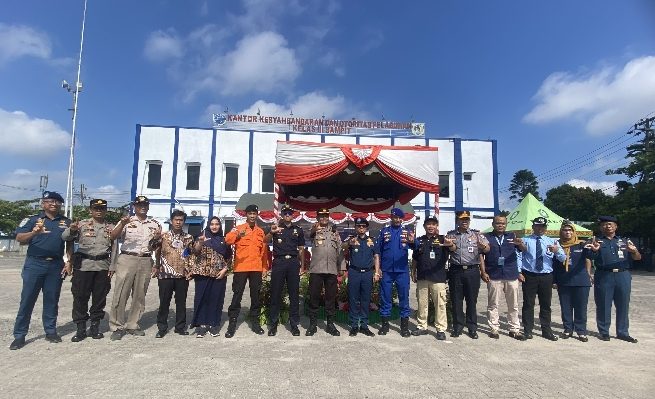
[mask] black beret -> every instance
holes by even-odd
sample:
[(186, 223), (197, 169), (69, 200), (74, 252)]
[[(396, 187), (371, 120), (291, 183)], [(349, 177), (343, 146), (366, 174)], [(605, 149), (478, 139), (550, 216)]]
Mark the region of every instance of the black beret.
[(616, 217), (607, 215), (605, 216), (599, 216), (598, 218), (598, 222), (611, 222), (618, 223), (618, 221)]
[(367, 219), (362, 217), (356, 217), (354, 221), (355, 225), (364, 225), (368, 227), (369, 225), (369, 223)]
[(245, 209), (246, 214), (247, 213), (252, 212), (258, 212), (258, 206), (253, 204), (250, 204), (252, 205), (248, 205)]
[(439, 222), (436, 216), (432, 215), (428, 217), (424, 220), (423, 226), (430, 222), (434, 222), (434, 223), (438, 224)]
[(63, 203), (64, 202), (64, 198), (58, 193), (53, 191), (44, 191), (42, 197), (42, 199), (52, 199)]

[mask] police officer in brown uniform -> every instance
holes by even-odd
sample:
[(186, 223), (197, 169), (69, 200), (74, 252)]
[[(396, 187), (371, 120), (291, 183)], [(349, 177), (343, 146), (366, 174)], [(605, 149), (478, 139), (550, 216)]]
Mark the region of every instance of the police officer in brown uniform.
[(309, 270), (310, 276), (309, 280), (310, 300), (310, 325), (306, 332), (307, 337), (315, 334), (317, 330), (317, 316), (323, 287), (325, 292), (325, 311), (327, 318), (326, 332), (334, 336), (340, 335), (334, 324), (334, 318), (336, 311), (337, 281), (337, 275), (341, 273), (340, 267), (341, 253), (341, 240), (338, 234), (329, 224), (329, 209), (323, 208), (317, 212), (318, 222), (311, 229), (310, 236), (313, 241), (312, 255)]
[[(127, 333), (132, 335), (141, 336), (146, 335), (139, 327), (138, 323), (145, 309), (145, 298), (150, 281), (151, 275), (157, 272), (152, 256), (153, 252), (161, 244), (161, 224), (147, 215), (149, 208), (149, 199), (144, 196), (137, 196), (133, 202), (135, 216), (123, 216), (110, 235), (112, 239), (122, 238), (123, 243), (115, 264), (111, 266), (110, 270), (115, 270), (116, 280), (110, 314), (110, 328), (112, 332), (111, 340), (119, 340)], [(126, 303), (131, 294), (132, 298), (130, 310), (126, 317)]]
[[(110, 237), (115, 225), (105, 222), (105, 216), (107, 212), (107, 201), (103, 199), (92, 199), (90, 203), (90, 212), (92, 217), (81, 221), (72, 223), (62, 234), (62, 239), (69, 242), (78, 242), (78, 248), (72, 257), (73, 272), (71, 291), (73, 295), (73, 303), (72, 318), (77, 327), (77, 333), (72, 337), (71, 342), (78, 342), (89, 336), (94, 339), (100, 339), (104, 336), (99, 330), (100, 321), (105, 315), (106, 298), (111, 286), (110, 257), (113, 242)], [(88, 333), (86, 331), (86, 323), (90, 319), (91, 323)], [(91, 306), (89, 309), (88, 302), (91, 297)]]

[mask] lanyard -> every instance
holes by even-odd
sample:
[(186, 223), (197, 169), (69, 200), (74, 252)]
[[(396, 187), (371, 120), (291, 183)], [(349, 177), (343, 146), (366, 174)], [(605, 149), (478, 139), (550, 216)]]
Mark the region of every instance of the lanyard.
[(501, 248), (502, 246), (503, 245), (505, 236), (503, 235), (501, 239), (499, 240), (497, 236), (494, 236), (494, 237)]

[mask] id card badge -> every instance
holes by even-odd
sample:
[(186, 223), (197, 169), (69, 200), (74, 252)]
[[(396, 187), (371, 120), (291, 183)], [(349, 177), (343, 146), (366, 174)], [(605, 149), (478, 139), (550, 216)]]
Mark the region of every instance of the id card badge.
[(474, 249), (476, 249), (472, 246), (468, 246), (468, 253), (474, 253)]
[(498, 264), (499, 266), (503, 266), (505, 261), (505, 257), (498, 257)]
[(430, 259), (436, 259), (436, 253), (434, 251), (430, 251)]
[(619, 249), (617, 254), (619, 259), (624, 259), (625, 255), (624, 256), (624, 251), (623, 251)]

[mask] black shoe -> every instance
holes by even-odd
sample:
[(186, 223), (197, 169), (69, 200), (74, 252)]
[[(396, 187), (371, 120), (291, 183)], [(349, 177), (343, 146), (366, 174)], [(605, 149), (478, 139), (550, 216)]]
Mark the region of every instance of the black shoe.
[(625, 341), (631, 343), (637, 343), (638, 341), (638, 340), (628, 335), (617, 335), (617, 339)]
[(291, 329), (292, 336), (300, 336), (300, 331), (297, 325), (293, 324), (290, 325), (290, 331)]
[(234, 335), (236, 331), (237, 323), (237, 319), (235, 318), (231, 318), (229, 321), (228, 327), (226, 332), (225, 335), (226, 338), (232, 338)]
[(261, 335), (265, 333), (261, 326), (257, 323), (259, 322), (252, 322), (250, 326), (251, 330), (258, 335)]
[(542, 337), (548, 340), (553, 341), (557, 341), (558, 339), (558, 337), (554, 335), (552, 331), (545, 331), (547, 332), (542, 332)]
[(403, 337), (410, 337), (411, 335), (411, 333), (409, 329), (409, 322), (408, 318), (401, 318), (401, 328), (400, 335)]
[(113, 331), (110, 337), (110, 340), (114, 341), (121, 340), (125, 334), (125, 331), (121, 329)]
[(209, 334), (213, 337), (217, 337), (220, 335), (220, 331), (218, 326), (214, 326), (209, 328)]
[(610, 341), (610, 337), (609, 334), (601, 334), (600, 337), (601, 340), (604, 341)]
[(510, 331), (509, 334), (509, 336), (520, 341), (524, 341), (528, 339), (532, 339), (532, 334), (529, 333), (525, 334), (525, 335), (520, 332), (516, 332)]
[(437, 331), (436, 338), (438, 340), (446, 340), (446, 336), (445, 332), (440, 332), (442, 331), (438, 332)]
[(25, 344), (25, 339), (24, 337), (22, 338), (18, 338), (14, 339), (10, 345), (9, 349), (12, 350), (18, 350), (24, 347), (26, 343)]
[(428, 333), (427, 329), (421, 329), (417, 328), (411, 332), (411, 335), (416, 336), (427, 335)]
[(492, 330), (492, 331), (488, 333), (488, 336), (493, 339), (499, 339), (500, 337), (498, 331)]
[(317, 332), (317, 328), (316, 324), (310, 324), (310, 325), (306, 331), (305, 336), (312, 336)]
[(349, 332), (349, 336), (352, 337), (358, 336), (357, 335), (359, 331), (359, 328), (355, 326), (352, 326)]
[(460, 330), (454, 330), (451, 334), (450, 336), (453, 338), (455, 338), (459, 337), (462, 333), (462, 331)]
[(87, 338), (86, 329), (86, 324), (84, 323), (79, 323), (77, 326), (77, 330), (75, 335), (71, 338), (71, 342), (79, 342)]
[(333, 336), (340, 336), (340, 333), (333, 323), (331, 321), (327, 322), (327, 323), (325, 331), (329, 334)]
[(189, 335), (189, 332), (186, 330), (174, 330), (174, 333), (180, 335), (185, 336)]
[(478, 339), (479, 337), (477, 332), (475, 331), (469, 330), (467, 334), (471, 339)]
[(367, 327), (360, 327), (359, 332), (369, 337), (373, 337), (376, 335)]
[(56, 333), (52, 334), (46, 334), (45, 338), (46, 340), (47, 341), (51, 343), (58, 343), (62, 342), (62, 340), (60, 336)]
[(143, 330), (139, 329), (126, 329), (126, 332), (131, 335), (136, 336), (145, 336), (145, 332)]
[(195, 330), (196, 339), (197, 338), (204, 338), (207, 332), (207, 328), (203, 326), (198, 326)]
[(580, 340), (582, 342), (588, 342), (588, 337), (584, 334), (578, 334), (578, 340)]
[(389, 323), (387, 318), (384, 318), (383, 317), (381, 326), (377, 334), (380, 335), (386, 335), (389, 331)]
[(166, 335), (168, 331), (166, 330), (158, 330), (158, 331), (155, 336), (155, 338), (162, 338)]
[(565, 339), (567, 339), (573, 336), (573, 331), (569, 330), (565, 330), (560, 334), (560, 338)]
[(104, 338), (104, 334), (99, 331), (99, 322), (92, 322), (87, 335), (93, 339), (100, 339)]
[(275, 336), (277, 333), (277, 324), (273, 324), (268, 331), (268, 336)]

